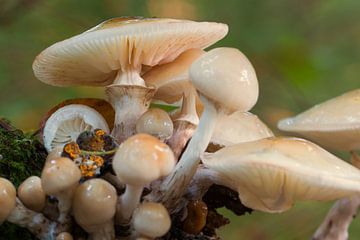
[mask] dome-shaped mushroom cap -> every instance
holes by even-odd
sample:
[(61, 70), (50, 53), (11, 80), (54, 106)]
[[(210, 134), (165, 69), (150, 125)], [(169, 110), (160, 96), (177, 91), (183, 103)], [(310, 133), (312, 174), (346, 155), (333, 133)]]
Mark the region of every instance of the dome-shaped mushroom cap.
[(42, 188), (41, 181), (41, 179), (37, 176), (32, 176), (28, 178), (23, 182), (21, 184), (18, 188), (18, 196), (21, 201), (25, 206), (31, 210), (38, 212), (39, 212), (45, 207), (46, 197), (46, 196)]
[(219, 173), (224, 179), (225, 185), (230, 187), (239, 192), (239, 196), (243, 204), (251, 208), (267, 212), (279, 212), (284, 211), (290, 208), (296, 200), (332, 200), (360, 193), (360, 170), (343, 161), (316, 145), (306, 140), (295, 138), (269, 138), (251, 142), (239, 144), (228, 147), (222, 149), (213, 154), (206, 154), (201, 158), (205, 166)]
[(212, 143), (223, 146), (230, 146), (238, 143), (254, 141), (257, 140), (274, 136), (272, 132), (257, 116), (249, 112), (244, 112), (238, 111), (228, 115), (219, 115), (211, 140)]
[(116, 210), (117, 195), (115, 188), (111, 184), (106, 181), (102, 179), (91, 179), (86, 181), (82, 184), (78, 186), (75, 192), (73, 203), (73, 214), (77, 223), (84, 227), (90, 227), (94, 226), (99, 225), (108, 221), (114, 217)]
[(16, 205), (16, 190), (13, 184), (8, 180), (4, 178), (0, 178), (0, 224), (1, 224), (5, 221)]
[(81, 85), (104, 86), (108, 85), (112, 83), (118, 70), (126, 70), (129, 65), (134, 66), (139, 66), (144, 65), (153, 66), (169, 62), (173, 60), (181, 53), (188, 49), (195, 48), (204, 48), (216, 42), (221, 39), (227, 34), (228, 28), (226, 24), (207, 22), (196, 22), (185, 20), (165, 19), (115, 18), (107, 21), (83, 33), (66, 40), (56, 43), (45, 50), (37, 56), (33, 64), (33, 69), (36, 77), (45, 83), (57, 86)]
[(291, 132), (295, 132), (320, 144), (337, 150), (360, 150), (360, 88), (337, 97), (315, 106), (304, 112), (294, 117), (281, 120), (278, 124), (278, 128), (281, 130)]
[(168, 212), (166, 208), (162, 204), (150, 202), (143, 203), (134, 211), (133, 218), (133, 225), (135, 230), (142, 235), (153, 238), (160, 237), (164, 235), (169, 231), (171, 224), (171, 220)]
[(138, 185), (144, 185), (155, 180), (160, 177), (166, 176), (171, 172), (175, 165), (175, 160), (174, 155), (169, 146), (152, 136), (145, 134), (138, 134), (129, 138), (120, 145), (113, 159), (112, 165), (115, 172), (119, 179), (125, 184)]
[(67, 189), (75, 184), (79, 181), (81, 177), (81, 173), (79, 169), (73, 161), (68, 158), (61, 157), (59, 158), (50, 160), (46, 162), (41, 175), (41, 179), (42, 187), (45, 193), (49, 195), (54, 194)]
[(255, 71), (253, 67), (245, 55), (238, 50), (233, 48), (216, 48), (204, 54), (191, 65), (190, 72), (190, 77), (195, 88), (208, 98), (218, 103), (231, 111), (248, 111), (254, 106), (258, 98), (258, 83)]

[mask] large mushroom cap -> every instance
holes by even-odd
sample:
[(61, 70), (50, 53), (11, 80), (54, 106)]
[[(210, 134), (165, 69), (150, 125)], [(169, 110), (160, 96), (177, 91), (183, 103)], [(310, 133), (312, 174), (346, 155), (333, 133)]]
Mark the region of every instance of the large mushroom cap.
[(16, 190), (13, 184), (8, 180), (4, 178), (0, 178), (0, 225), (5, 221), (14, 208), (16, 204)]
[(360, 88), (337, 97), (315, 106), (304, 112), (294, 117), (281, 120), (278, 124), (279, 129), (290, 132), (295, 132), (318, 143), (336, 150), (360, 150)]
[(205, 166), (219, 173), (223, 178), (226, 185), (238, 191), (242, 203), (251, 208), (268, 212), (280, 212), (289, 209), (296, 200), (331, 200), (354, 194), (360, 193), (360, 171), (356, 168), (338, 158), (316, 145), (306, 140), (295, 138), (269, 138), (251, 142), (239, 144), (224, 148), (213, 154), (205, 154), (202, 158)]
[(226, 24), (207, 22), (197, 22), (185, 20), (149, 18), (113, 18), (83, 33), (66, 40), (56, 43), (45, 50), (37, 56), (33, 64), (33, 69), (36, 77), (45, 83), (57, 86), (86, 85), (99, 86), (105, 86), (111, 84), (119, 70), (124, 72), (130, 65), (135, 67), (143, 65), (153, 66), (159, 64), (170, 62), (176, 58), (179, 54), (191, 48), (204, 48), (216, 42), (221, 39), (227, 34), (228, 28)]

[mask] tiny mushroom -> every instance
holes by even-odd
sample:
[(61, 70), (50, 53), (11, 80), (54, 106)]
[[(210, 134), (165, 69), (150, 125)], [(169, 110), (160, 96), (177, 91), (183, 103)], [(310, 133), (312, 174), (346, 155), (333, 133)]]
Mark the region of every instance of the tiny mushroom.
[(167, 208), (172, 208), (171, 213), (178, 205), (172, 201), (178, 201), (184, 193), (194, 175), (200, 160), (199, 155), (204, 152), (210, 141), (217, 121), (218, 115), (225, 114), (229, 114), (235, 111), (247, 111), (255, 105), (258, 97), (258, 83), (254, 68), (244, 54), (238, 50), (233, 48), (216, 48), (204, 54), (191, 65), (190, 72), (190, 77), (194, 85), (200, 94), (203, 103), (205, 108), (200, 119), (199, 125), (197, 129), (180, 159), (173, 173), (167, 177), (160, 187), (160, 196), (153, 196), (149, 199), (156, 200), (161, 200)]
[(73, 214), (76, 221), (89, 235), (89, 240), (110, 240), (115, 239), (114, 218), (116, 211), (117, 194), (115, 188), (108, 182), (102, 179), (90, 179), (79, 185), (74, 194), (73, 207)]
[(110, 19), (98, 25), (83, 33), (66, 40), (56, 43), (48, 48), (38, 55), (33, 64), (33, 69), (36, 77), (42, 81), (49, 84), (59, 86), (83, 85), (98, 86), (107, 86), (106, 92), (116, 112), (113, 134), (120, 143), (135, 133), (135, 122), (140, 115), (147, 110), (150, 101), (156, 89), (147, 85), (141, 75), (143, 65), (151, 67), (173, 61), (181, 53), (192, 48), (204, 48), (220, 40), (227, 34), (228, 28), (226, 24), (207, 22), (197, 22), (186, 20), (126, 17)]
[(6, 220), (11, 213), (14, 208), (15, 208), (16, 204), (16, 190), (13, 184), (8, 180), (0, 177), (0, 225)]
[(46, 200), (46, 196), (42, 188), (41, 179), (37, 176), (32, 176), (28, 178), (23, 182), (21, 184), (18, 188), (18, 196), (21, 201), (27, 208), (36, 212), (41, 212), (45, 206)]
[(58, 234), (55, 240), (73, 240), (73, 237), (70, 233), (66, 232), (60, 232), (62, 233)]
[(182, 103), (181, 110), (173, 116), (175, 128), (173, 137), (167, 141), (174, 153), (177, 160), (187, 142), (191, 137), (195, 129), (199, 122), (199, 118), (197, 114), (196, 104), (199, 102), (199, 98), (194, 87), (190, 81), (189, 72), (190, 67), (193, 62), (206, 52), (200, 49), (191, 49), (182, 53), (172, 62), (165, 64), (156, 66), (144, 74), (143, 77), (147, 83), (155, 86), (156, 90), (154, 97), (154, 99), (163, 101), (167, 103), (174, 103), (182, 99)]
[(142, 237), (147, 237), (153, 239), (160, 237), (166, 234), (169, 230), (171, 226), (171, 220), (168, 212), (166, 208), (160, 203), (147, 202), (141, 204), (134, 212), (132, 222), (134, 228), (137, 233)]
[(57, 198), (58, 202), (59, 215), (58, 222), (63, 223), (68, 220), (68, 215), (71, 208), (71, 204), (73, 197), (74, 192), (79, 183), (81, 177), (81, 173), (78, 167), (72, 160), (68, 158), (60, 157), (47, 161), (42, 171), (41, 178), (41, 182), (43, 190), (47, 195), (53, 196)]
[(306, 140), (295, 138), (269, 138), (256, 141), (238, 144), (224, 148), (214, 153), (206, 153), (202, 155), (201, 159), (205, 167), (214, 172), (215, 179), (209, 176), (216, 184), (226, 186), (238, 192), (241, 202), (246, 206), (253, 209), (268, 212), (282, 212), (289, 209), (293, 205), (295, 201), (304, 200), (312, 200), (327, 201), (349, 196), (355, 195), (360, 193), (360, 171), (349, 164), (345, 162), (318, 146)]
[(162, 141), (164, 141), (170, 137), (173, 133), (173, 123), (170, 117), (167, 112), (161, 109), (157, 108), (151, 108), (147, 111), (137, 120), (136, 125), (136, 132), (139, 133), (145, 133), (154, 136), (158, 138)]
[(85, 105), (77, 104), (72, 104), (60, 108), (51, 115), (46, 122), (43, 131), (43, 141), (46, 148), (48, 152), (51, 152), (54, 148), (58, 146), (62, 147), (68, 143), (76, 140), (80, 133), (87, 130), (101, 129), (109, 133), (109, 129), (105, 119), (95, 110)]
[(172, 171), (175, 165), (174, 155), (169, 146), (152, 136), (145, 134), (136, 134), (128, 139), (120, 145), (113, 159), (113, 168), (120, 181), (126, 184), (126, 189), (124, 194), (120, 196), (118, 210), (116, 220), (118, 224), (128, 224), (131, 218), (132, 213), (139, 203), (144, 186), (151, 183), (151, 182), (167, 175)]

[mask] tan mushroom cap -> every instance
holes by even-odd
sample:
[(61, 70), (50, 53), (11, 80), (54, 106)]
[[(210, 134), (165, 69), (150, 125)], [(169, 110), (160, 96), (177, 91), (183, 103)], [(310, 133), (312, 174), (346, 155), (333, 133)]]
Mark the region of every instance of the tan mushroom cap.
[(155, 18), (151, 19), (141, 18), (113, 18), (83, 33), (63, 41), (56, 43), (45, 50), (37, 56), (33, 64), (33, 69), (36, 77), (45, 83), (57, 86), (88, 85), (97, 86), (106, 86), (112, 84), (116, 74), (120, 69), (124, 73), (129, 66), (136, 67), (143, 65), (153, 66), (170, 62), (180, 54), (188, 49), (195, 48), (206, 48), (221, 39), (227, 34), (228, 28), (225, 24), (209, 22), (197, 22), (185, 20), (167, 19), (163, 19)]
[(79, 169), (76, 165), (72, 160), (68, 158), (61, 157), (59, 158), (53, 159), (46, 162), (41, 175), (41, 179), (42, 187), (45, 193), (49, 195), (55, 194), (64, 190), (65, 190), (79, 182), (81, 177), (81, 173)]
[(46, 196), (42, 188), (41, 179), (37, 176), (32, 176), (28, 178), (23, 182), (21, 184), (18, 188), (18, 196), (22, 203), (29, 209), (34, 211), (39, 212), (45, 207), (46, 200)]
[(58, 234), (55, 240), (73, 240), (73, 238), (71, 234), (67, 232), (62, 232)]
[(159, 140), (159, 139), (147, 134), (136, 134), (125, 141), (120, 145), (113, 159), (112, 165), (115, 172), (122, 183), (138, 186), (142, 186), (159, 178), (167, 175), (171, 172), (175, 165), (175, 158), (173, 153), (169, 146)]
[(222, 146), (230, 146), (238, 143), (254, 141), (257, 140), (274, 136), (272, 132), (256, 115), (249, 112), (244, 112), (238, 111), (228, 115), (219, 115), (211, 140), (212, 143)]
[(6, 220), (16, 205), (16, 190), (13, 184), (8, 180), (4, 178), (0, 178), (0, 225)]
[(350, 151), (351, 150), (360, 150), (360, 89), (358, 89), (344, 94), (315, 106), (304, 112), (294, 117), (281, 120), (278, 124), (279, 129), (290, 132), (295, 132), (320, 144), (333, 149)]
[(88, 231), (89, 230), (91, 231), (96, 230), (96, 226), (101, 225), (107, 222), (113, 218), (115, 214), (116, 210), (117, 195), (115, 188), (111, 184), (106, 181), (102, 179), (96, 178), (98, 179), (91, 179), (86, 181), (82, 184), (78, 186), (75, 192), (73, 203), (73, 214), (77, 223)]
[(225, 108), (229, 111), (232, 112), (237, 110), (246, 111), (250, 110), (255, 104), (258, 98), (259, 91), (257, 78), (254, 68), (244, 54), (237, 49), (233, 48), (217, 48), (211, 50), (203, 55), (193, 63), (190, 69), (190, 76), (193, 84), (199, 92)]
[(156, 92), (153, 99), (161, 100), (168, 103), (173, 103), (180, 100), (185, 92), (191, 90), (193, 87), (189, 75), (189, 70), (192, 63), (202, 55), (206, 52), (200, 49), (189, 49), (181, 54), (173, 61), (169, 63), (161, 65), (156, 66), (143, 75), (144, 80), (150, 85), (154, 86), (156, 88)]
[(147, 202), (142, 204), (134, 211), (133, 218), (133, 225), (135, 230), (142, 235), (153, 238), (160, 237), (164, 235), (169, 231), (171, 224), (171, 220), (168, 212), (166, 208), (160, 203)]
[(251, 208), (267, 212), (281, 212), (290, 208), (296, 200), (318, 200), (323, 201), (332, 200), (360, 193), (360, 171), (356, 168), (338, 158), (316, 145), (308, 141), (297, 138), (269, 138), (251, 142), (239, 144), (228, 147), (222, 149), (213, 154), (206, 154), (201, 158), (205, 166), (219, 173), (223, 179), (224, 185), (228, 186), (239, 192), (239, 196), (243, 204)]

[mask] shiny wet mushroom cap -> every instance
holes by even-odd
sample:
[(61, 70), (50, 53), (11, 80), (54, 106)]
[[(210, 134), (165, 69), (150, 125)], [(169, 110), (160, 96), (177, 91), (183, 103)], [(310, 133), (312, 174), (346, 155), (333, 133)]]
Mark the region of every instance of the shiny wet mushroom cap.
[(41, 211), (45, 206), (46, 200), (46, 196), (42, 188), (41, 179), (37, 176), (32, 176), (28, 178), (23, 182), (21, 184), (18, 188), (18, 196), (21, 201), (25, 206), (31, 210), (38, 212), (42, 212)]
[(13, 184), (8, 180), (4, 178), (0, 178), (0, 225), (6, 220), (16, 205), (16, 190)]

